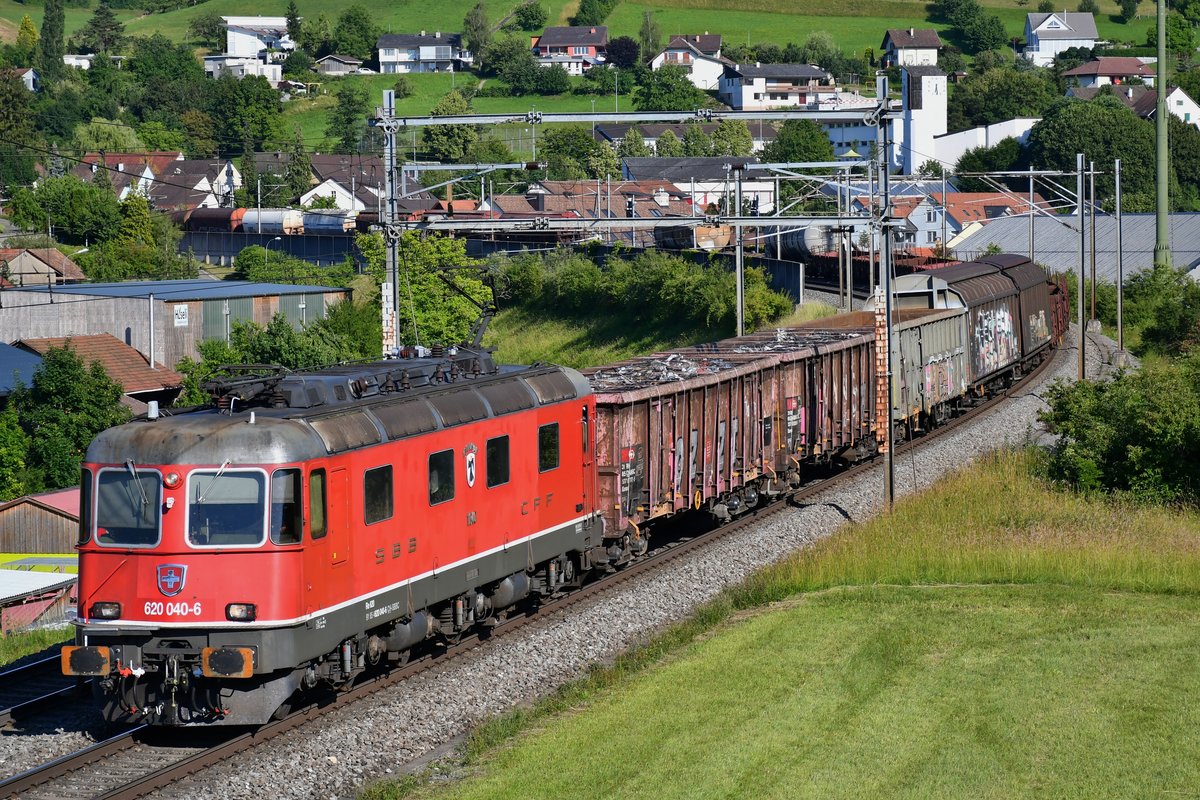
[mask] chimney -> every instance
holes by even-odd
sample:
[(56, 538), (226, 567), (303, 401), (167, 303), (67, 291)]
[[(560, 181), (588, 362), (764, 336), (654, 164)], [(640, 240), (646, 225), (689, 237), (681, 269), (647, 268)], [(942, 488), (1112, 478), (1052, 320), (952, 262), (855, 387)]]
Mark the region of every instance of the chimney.
[(590, 33), (593, 34), (597, 33), (596, 32), (596, 28), (595, 27), (591, 27), (590, 29)]
[(653, 191), (653, 201), (659, 206), (665, 208), (669, 205), (669, 194), (664, 188), (660, 187)]
[(912, 27), (909, 28), (909, 33), (910, 37), (914, 37), (915, 35), (915, 29)]
[(758, 68), (762, 67), (761, 66), (761, 62), (757, 61), (755, 63), (755, 67)]
[(1133, 95), (1133, 89), (1131, 86), (1126, 88), (1126, 94), (1128, 98), (1132, 99)]
[(434, 37), (440, 39), (441, 34), (440, 31), (436, 31)]
[(426, 32), (425, 30), (421, 30), (420, 34), (423, 38), (424, 37), (426, 36)]
[(119, 172), (123, 172), (124, 170), (124, 163), (119, 161), (118, 161), (116, 165), (118, 173)]

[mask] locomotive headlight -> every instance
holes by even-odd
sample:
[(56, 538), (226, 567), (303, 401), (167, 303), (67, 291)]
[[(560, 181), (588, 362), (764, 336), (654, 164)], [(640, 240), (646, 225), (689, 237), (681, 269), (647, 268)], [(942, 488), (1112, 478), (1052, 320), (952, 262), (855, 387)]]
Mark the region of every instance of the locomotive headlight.
[(232, 603), (227, 605), (226, 610), (227, 619), (231, 621), (254, 621), (256, 618), (256, 605), (248, 603)]
[(118, 619), (121, 615), (121, 608), (120, 603), (114, 602), (97, 602), (92, 604), (90, 611), (90, 616), (99, 619)]
[(164, 485), (168, 488), (172, 489), (178, 486), (180, 481), (180, 475), (175, 472), (167, 473), (164, 478)]

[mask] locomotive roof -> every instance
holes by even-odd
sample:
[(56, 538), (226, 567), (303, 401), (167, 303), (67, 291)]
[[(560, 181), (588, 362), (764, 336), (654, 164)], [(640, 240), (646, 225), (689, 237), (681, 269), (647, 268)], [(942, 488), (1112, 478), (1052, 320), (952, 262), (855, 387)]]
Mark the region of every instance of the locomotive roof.
[[(243, 404), (236, 394), (225, 395), (221, 407), (131, 422), (102, 432), (88, 449), (87, 461), (99, 463), (218, 464), (228, 460), (234, 463), (269, 464), (306, 460), (580, 397), (591, 393), (586, 381), (574, 370), (544, 365), (493, 368), (489, 373), (473, 374), (445, 369), (420, 385), (406, 385), (402, 380), (405, 371), (448, 362), (438, 359), (405, 359), (361, 365), (349, 365), (307, 373), (295, 373), (270, 382), (265, 391), (260, 385)], [(384, 366), (393, 376), (392, 382), (378, 381)]]

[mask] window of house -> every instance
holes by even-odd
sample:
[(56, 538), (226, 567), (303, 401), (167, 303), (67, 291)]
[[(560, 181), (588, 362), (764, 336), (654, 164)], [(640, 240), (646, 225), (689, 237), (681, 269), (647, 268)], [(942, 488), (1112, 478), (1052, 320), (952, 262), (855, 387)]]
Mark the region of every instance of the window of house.
[(364, 518), (367, 525), (390, 519), (393, 515), (394, 510), (393, 493), (393, 469), (391, 465), (387, 465), (367, 470), (364, 475)]
[(510, 479), (509, 436), (502, 436), (486, 440), (486, 472), (487, 487), (490, 488), (508, 483)]
[(539, 426), (538, 444), (539, 472), (545, 472), (559, 467), (559, 427), (558, 422)]
[(455, 496), (454, 475), (454, 455), (453, 450), (445, 450), (429, 455), (429, 499), (431, 506), (452, 500)]

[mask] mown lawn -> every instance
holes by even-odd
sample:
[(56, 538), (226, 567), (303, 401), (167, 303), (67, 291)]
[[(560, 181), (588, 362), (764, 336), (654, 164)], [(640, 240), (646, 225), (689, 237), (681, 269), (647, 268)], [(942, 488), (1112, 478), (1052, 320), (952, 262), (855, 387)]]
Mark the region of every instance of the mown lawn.
[(48, 648), (69, 641), (72, 635), (72, 631), (69, 625), (57, 628), (41, 629), (35, 631), (15, 633), (0, 637), (0, 666), (9, 664), (25, 656), (40, 652)]
[[(417, 788), (419, 797), (813, 797), (1165, 797), (1190, 795), (1200, 780), (1197, 700), (1200, 688), (1200, 515), (1116, 506), (1055, 491), (1031, 476), (1031, 457), (1019, 453), (990, 459), (897, 506), (896, 513), (844, 531), (764, 571), (650, 643), (538, 705), (482, 726), (473, 737), (464, 780), (439, 789)], [(409, 789), (380, 785), (366, 795), (373, 798), (397, 797)]]

